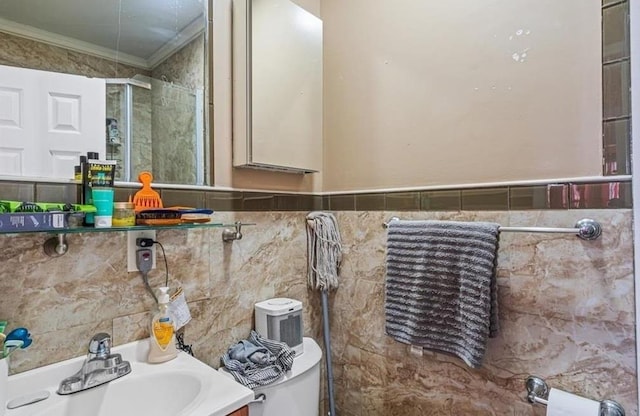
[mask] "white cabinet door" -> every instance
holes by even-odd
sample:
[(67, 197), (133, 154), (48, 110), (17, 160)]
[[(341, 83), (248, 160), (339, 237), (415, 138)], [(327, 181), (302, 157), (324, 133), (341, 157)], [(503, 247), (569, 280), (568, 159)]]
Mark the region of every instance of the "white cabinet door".
[(319, 172), (322, 166), (323, 109), (322, 92), (322, 21), (301, 7), (288, 0), (233, 0), (233, 165), (306, 173)]
[(98, 152), (104, 157), (106, 148), (105, 133), (106, 104), (105, 83), (102, 79), (19, 68), (0, 66), (0, 174), (54, 178), (73, 178), (73, 165), (77, 165), (79, 156), (90, 151)]

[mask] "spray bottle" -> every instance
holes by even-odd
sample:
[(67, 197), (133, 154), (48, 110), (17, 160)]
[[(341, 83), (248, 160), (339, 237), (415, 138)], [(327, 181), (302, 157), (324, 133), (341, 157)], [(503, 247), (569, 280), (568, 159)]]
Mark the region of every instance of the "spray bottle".
[(160, 293), (158, 297), (158, 307), (159, 311), (152, 318), (150, 330), (150, 345), (148, 359), (148, 363), (159, 363), (171, 360), (177, 356), (175, 333), (175, 320), (168, 309), (170, 300), (168, 292), (169, 287), (159, 287)]

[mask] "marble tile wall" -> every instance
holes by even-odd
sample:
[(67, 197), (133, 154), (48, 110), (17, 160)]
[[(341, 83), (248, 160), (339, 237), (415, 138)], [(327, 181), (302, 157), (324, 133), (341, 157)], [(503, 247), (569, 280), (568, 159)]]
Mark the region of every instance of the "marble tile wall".
[(196, 105), (196, 96), (193, 90), (177, 85), (153, 79), (151, 95), (151, 124), (153, 140), (151, 146), (153, 156), (152, 163), (152, 170), (155, 182), (163, 183), (196, 184), (198, 137), (196, 133), (197, 119), (198, 115)]
[(197, 117), (201, 118), (200, 125), (204, 126), (204, 112), (197, 114), (195, 89), (202, 90), (205, 84), (205, 34), (198, 37), (152, 70), (152, 111), (153, 141), (152, 152), (155, 156), (153, 160), (153, 169), (155, 181), (165, 183), (196, 184), (197, 148), (196, 141), (204, 136), (204, 132), (197, 133)]
[[(153, 301), (146, 292), (139, 273), (127, 273), (126, 248), (127, 235), (122, 232), (68, 234), (69, 252), (60, 258), (50, 258), (43, 253), (42, 244), (49, 236), (45, 234), (2, 235), (0, 239), (0, 292), (0, 317), (10, 322), (9, 327), (26, 326), (31, 330), (34, 342), (28, 350), (12, 354), (11, 372), (16, 373), (85, 354), (88, 341), (93, 334), (103, 331), (111, 334), (116, 345), (148, 337), (149, 312)], [(156, 234), (167, 254), (171, 286), (180, 285), (184, 288), (193, 318), (185, 330), (185, 342), (193, 345), (196, 357), (217, 368), (219, 357), (228, 346), (247, 336), (253, 325), (253, 304), (271, 297), (287, 296), (301, 300), (305, 304), (304, 317), (306, 335), (319, 339), (320, 318), (318, 293), (306, 289), (306, 236), (304, 226), (304, 214), (254, 213), (217, 215), (219, 221), (241, 220), (258, 224), (244, 229), (245, 238), (230, 244), (221, 243), (221, 229), (161, 230)], [(159, 257), (158, 268), (150, 273), (150, 283), (154, 288), (164, 284), (164, 268)]]
[(198, 88), (202, 88), (205, 84), (205, 73), (206, 41), (205, 36), (203, 33), (170, 57), (155, 67), (152, 71), (153, 78), (175, 83), (182, 86), (193, 89)]
[(154, 154), (148, 150), (152, 148), (153, 129), (152, 118), (152, 91), (140, 87), (132, 86), (132, 99), (133, 103), (132, 114), (131, 162), (131, 177), (130, 181), (137, 181), (138, 174), (142, 171), (153, 171), (152, 162)]
[[(332, 321), (334, 362), (338, 410), (342, 416), (424, 415), (523, 416), (544, 415), (544, 408), (535, 409), (525, 401), (524, 381), (530, 373), (543, 377), (550, 386), (599, 400), (609, 398), (620, 402), (629, 414), (637, 414), (631, 212), (627, 210), (568, 211), (452, 212), (338, 212), (343, 242), (344, 257), (341, 273), (341, 286), (332, 296)], [(468, 220), (487, 220), (506, 225), (565, 227), (580, 218), (590, 217), (602, 222), (604, 231), (600, 240), (587, 242), (570, 235), (502, 233), (499, 254), (500, 335), (490, 341), (484, 365), (478, 370), (469, 369), (462, 361), (449, 356), (427, 352), (421, 357), (410, 354), (407, 346), (384, 335), (384, 285), (385, 233), (381, 224), (393, 215), (403, 218)]]
[[(354, 211), (337, 213), (343, 240), (344, 259), (340, 277), (341, 287), (331, 295), (331, 322), (337, 406), (341, 416), (437, 415), (474, 416), (495, 415), (542, 416), (544, 411), (525, 402), (524, 381), (529, 374), (540, 375), (552, 386), (598, 399), (609, 398), (621, 402), (629, 415), (637, 413), (635, 352), (631, 210), (605, 210), (440, 212)], [(383, 335), (385, 233), (381, 223), (390, 217), (496, 221), (505, 225), (566, 226), (585, 216), (600, 220), (605, 231), (599, 241), (586, 242), (569, 235), (503, 233), (499, 255), (500, 315), (502, 330), (499, 337), (490, 341), (484, 367), (474, 371), (453, 357), (426, 352), (422, 357), (411, 355), (406, 347)], [(11, 371), (15, 373), (83, 354), (90, 335), (100, 331), (112, 332), (116, 345), (146, 337), (151, 301), (136, 273), (126, 273), (125, 233), (69, 234), (70, 252), (56, 260), (42, 254), (43, 234), (1, 236), (0, 241), (0, 294), (0, 317), (31, 328), (35, 341), (32, 348), (12, 355)], [(304, 301), (306, 334), (321, 341), (321, 314), (319, 294), (306, 289), (304, 212), (232, 212), (216, 214), (219, 220), (255, 222), (256, 226), (244, 228), (244, 238), (231, 244), (222, 244), (219, 229), (193, 230), (160, 230), (157, 236), (167, 251), (171, 284), (178, 282), (185, 288), (193, 317), (185, 331), (187, 343), (193, 343), (196, 356), (214, 367), (227, 346), (247, 335), (252, 325), (253, 303), (274, 296), (290, 296)], [(151, 285), (159, 286), (164, 278), (162, 265), (151, 273)]]

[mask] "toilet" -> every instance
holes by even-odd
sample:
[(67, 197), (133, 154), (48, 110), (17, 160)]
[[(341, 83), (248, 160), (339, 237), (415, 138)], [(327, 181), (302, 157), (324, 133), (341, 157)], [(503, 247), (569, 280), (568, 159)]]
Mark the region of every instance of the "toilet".
[[(303, 353), (296, 356), (291, 370), (285, 374), (282, 378), (271, 384), (254, 389), (256, 400), (249, 405), (249, 416), (319, 416), (320, 376), (320, 363), (322, 356), (322, 352), (319, 346), (312, 338), (303, 337)], [(231, 377), (223, 367), (218, 371), (222, 371)]]

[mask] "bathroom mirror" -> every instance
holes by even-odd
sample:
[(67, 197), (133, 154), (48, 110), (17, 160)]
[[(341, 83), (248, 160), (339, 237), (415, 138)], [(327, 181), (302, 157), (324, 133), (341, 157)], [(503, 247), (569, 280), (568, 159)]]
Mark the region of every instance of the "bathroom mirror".
[(290, 0), (233, 0), (233, 148), (234, 166), (306, 173), (319, 171), (322, 163), (322, 20)]
[[(153, 171), (155, 183), (202, 185), (207, 183), (207, 156), (209, 147), (207, 129), (207, 0), (0, 0), (0, 65), (26, 68), (106, 79), (106, 119), (103, 126), (107, 153), (100, 158), (116, 159), (120, 168), (116, 179), (122, 181), (136, 181), (139, 172), (145, 170)], [(51, 179), (69, 180), (74, 175), (70, 171), (69, 176)]]

